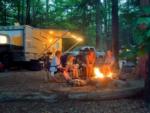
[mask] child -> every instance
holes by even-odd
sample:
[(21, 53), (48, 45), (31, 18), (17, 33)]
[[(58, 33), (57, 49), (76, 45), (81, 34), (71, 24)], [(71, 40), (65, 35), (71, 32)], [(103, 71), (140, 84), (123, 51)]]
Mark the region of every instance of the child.
[(78, 65), (74, 64), (74, 62), (75, 58), (71, 55), (69, 55), (67, 59), (66, 65), (66, 69), (69, 71), (72, 71), (73, 73), (73, 78), (78, 78)]

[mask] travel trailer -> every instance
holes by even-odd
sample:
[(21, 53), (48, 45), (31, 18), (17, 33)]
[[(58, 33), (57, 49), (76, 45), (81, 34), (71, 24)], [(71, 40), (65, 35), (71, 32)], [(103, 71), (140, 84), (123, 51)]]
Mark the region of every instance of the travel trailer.
[(48, 52), (56, 53), (54, 52), (57, 50), (62, 50), (62, 38), (67, 37), (71, 37), (71, 33), (66, 30), (50, 29), (46, 28), (36, 28), (26, 25), (24, 26), (0, 26), (0, 61), (8, 67), (11, 65), (15, 64), (19, 64), (28, 63), (34, 60), (34, 61), (38, 61), (42, 56)]

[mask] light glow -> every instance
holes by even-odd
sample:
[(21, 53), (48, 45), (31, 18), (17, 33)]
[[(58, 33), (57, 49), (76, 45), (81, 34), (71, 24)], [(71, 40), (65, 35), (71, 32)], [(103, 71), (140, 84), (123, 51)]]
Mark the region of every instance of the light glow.
[(131, 51), (129, 50), (131, 49), (126, 49), (127, 52)]
[(0, 44), (6, 44), (7, 42), (7, 37), (3, 35), (0, 35)]
[(76, 39), (77, 37), (75, 35), (71, 35), (72, 37), (72, 38)]
[(108, 72), (104, 74), (103, 71), (101, 73), (100, 68), (96, 67), (95, 66), (94, 71), (95, 76), (93, 77), (98, 78), (103, 78), (107, 77), (112, 79), (113, 77), (113, 73), (112, 72)]
[(54, 31), (49, 31), (50, 34), (54, 34)]
[(84, 40), (81, 38), (76, 38), (77, 41), (82, 42)]
[(94, 68), (95, 78), (104, 78), (104, 76), (100, 71), (98, 67), (96, 67)]
[(110, 72), (107, 76), (107, 77), (112, 78), (113, 76), (112, 72)]
[(79, 42), (82, 42), (83, 40), (83, 39), (74, 35), (72, 35), (70, 36)]
[(51, 37), (49, 40), (49, 43), (52, 43), (53, 41), (53, 39)]

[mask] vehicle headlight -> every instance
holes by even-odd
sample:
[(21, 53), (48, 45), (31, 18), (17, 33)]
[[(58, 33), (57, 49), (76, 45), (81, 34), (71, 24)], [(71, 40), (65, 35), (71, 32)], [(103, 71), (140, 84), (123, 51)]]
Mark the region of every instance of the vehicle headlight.
[(0, 36), (0, 44), (4, 44), (8, 43), (8, 41), (7, 36), (1, 35)]

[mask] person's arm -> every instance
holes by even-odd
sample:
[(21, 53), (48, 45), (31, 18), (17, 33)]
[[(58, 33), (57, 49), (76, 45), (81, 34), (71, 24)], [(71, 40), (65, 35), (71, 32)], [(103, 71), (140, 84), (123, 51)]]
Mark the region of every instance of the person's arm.
[(60, 59), (56, 58), (56, 64), (57, 68), (62, 68), (61, 62)]

